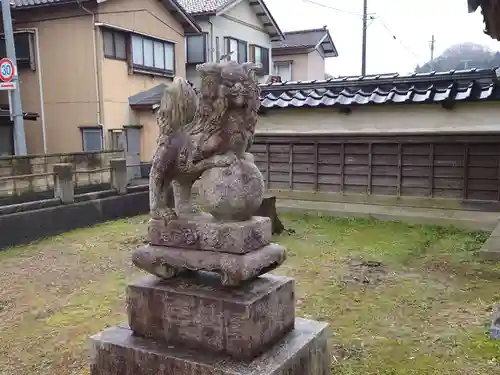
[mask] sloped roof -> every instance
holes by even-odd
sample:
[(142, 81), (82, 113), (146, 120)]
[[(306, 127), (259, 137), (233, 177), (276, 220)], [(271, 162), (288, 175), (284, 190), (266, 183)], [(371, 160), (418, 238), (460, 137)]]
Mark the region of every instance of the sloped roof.
[(291, 49), (311, 49), (320, 46), (323, 50), (326, 57), (336, 57), (338, 54), (335, 45), (327, 28), (325, 26), (322, 28), (284, 32), (284, 39), (279, 41), (273, 41), (272, 44), (273, 54), (280, 55)]
[(326, 80), (261, 84), (262, 108), (311, 107), (327, 107), (375, 104), (419, 104), (464, 101), (500, 100), (500, 88), (495, 69), (471, 69), (469, 70), (425, 73), (402, 76), (395, 74), (386, 74), (367, 76), (355, 76), (334, 78)]
[[(178, 2), (177, 0), (161, 0), (162, 3), (183, 26), (187, 32), (200, 32), (202, 31), (200, 27), (196, 22), (185, 10)], [(12, 7), (15, 9), (28, 9), (45, 6), (52, 6), (66, 4), (77, 4), (79, 0), (11, 0)], [(80, 2), (87, 2), (91, 0), (80, 0)], [(107, 1), (108, 0), (103, 0), (100, 2)]]
[(234, 2), (234, 0), (207, 0), (203, 1), (197, 0), (179, 0), (179, 2), (184, 8), (187, 12), (191, 14), (202, 13), (210, 13), (215, 12)]
[[(319, 107), (341, 107), (372, 104), (410, 104), (451, 103), (461, 101), (500, 101), (500, 82), (497, 78), (496, 69), (471, 69), (469, 70), (425, 73), (402, 76), (396, 73), (365, 76), (354, 76), (334, 78), (326, 80), (302, 81), (291, 81), (283, 83), (274, 83), (260, 84), (262, 108)], [(129, 105), (134, 108), (153, 108), (160, 103), (166, 84), (160, 84), (150, 89), (129, 97)]]
[(281, 39), (283, 38), (283, 34), (277, 23), (271, 14), (264, 1), (265, 0), (178, 0), (179, 4), (191, 15), (195, 17), (205, 15), (216, 15), (224, 12), (226, 8), (240, 1), (248, 1), (249, 5), (254, 9), (256, 15), (262, 22), (271, 37)]
[(128, 98), (130, 107), (152, 107), (160, 102), (163, 94), (167, 85), (162, 83), (148, 90), (143, 91)]
[(12, 7), (15, 8), (24, 8), (40, 6), (53, 5), (65, 3), (76, 3), (76, 0), (11, 0)]

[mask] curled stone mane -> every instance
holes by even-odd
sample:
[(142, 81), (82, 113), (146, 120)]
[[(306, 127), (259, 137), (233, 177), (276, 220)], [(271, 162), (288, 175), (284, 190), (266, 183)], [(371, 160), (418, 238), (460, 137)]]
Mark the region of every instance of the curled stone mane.
[(226, 109), (227, 105), (224, 93), (221, 92), (221, 68), (219, 64), (212, 63), (198, 64), (196, 68), (200, 74), (201, 84), (199, 95), (199, 104), (193, 121), (187, 125), (186, 131), (191, 135), (194, 136), (204, 133), (211, 133), (214, 128), (213, 124), (219, 121)]
[(193, 121), (187, 125), (186, 130), (190, 135), (195, 136), (203, 133), (210, 136), (217, 131), (218, 125), (226, 112), (230, 107), (228, 100), (230, 96), (239, 91), (242, 81), (249, 85), (258, 93), (258, 84), (255, 78), (255, 71), (259, 66), (252, 63), (239, 64), (233, 61), (220, 64), (216, 63), (207, 63), (198, 65), (197, 70), (200, 74), (201, 80), (201, 84), (199, 96), (199, 104)]
[(176, 132), (187, 124), (192, 122), (198, 106), (198, 98), (194, 88), (186, 79), (179, 77), (175, 77), (172, 83), (167, 86), (163, 94), (157, 116), (157, 121), (159, 128), (160, 137)]

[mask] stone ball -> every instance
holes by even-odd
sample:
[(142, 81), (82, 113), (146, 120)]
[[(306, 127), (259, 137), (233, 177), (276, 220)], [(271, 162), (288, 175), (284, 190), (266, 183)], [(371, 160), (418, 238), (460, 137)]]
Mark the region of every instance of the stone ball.
[(240, 159), (227, 167), (219, 167), (210, 169), (204, 172), (200, 178), (200, 195), (208, 211), (218, 220), (239, 221), (249, 220), (259, 208), (263, 200), (264, 194), (264, 181), (261, 173), (255, 164), (250, 161), (244, 159)]

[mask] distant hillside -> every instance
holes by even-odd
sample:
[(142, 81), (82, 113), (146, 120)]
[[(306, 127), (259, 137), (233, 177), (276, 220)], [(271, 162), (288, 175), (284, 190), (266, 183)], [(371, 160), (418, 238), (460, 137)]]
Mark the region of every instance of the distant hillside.
[(453, 45), (447, 49), (431, 63), (430, 61), (421, 66), (417, 66), (414, 71), (417, 73), (422, 73), (434, 71), (444, 71), (477, 68), (491, 68), (500, 67), (500, 52), (495, 52), (483, 45), (472, 43), (463, 43), (461, 44)]

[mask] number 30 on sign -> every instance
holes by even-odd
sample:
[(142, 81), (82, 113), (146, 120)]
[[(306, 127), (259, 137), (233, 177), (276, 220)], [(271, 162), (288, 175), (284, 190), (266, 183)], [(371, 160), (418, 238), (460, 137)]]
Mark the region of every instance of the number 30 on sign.
[(13, 63), (11, 59), (6, 58), (2, 58), (1, 60), (0, 58), (0, 80), (4, 82), (10, 82), (12, 79), (15, 73), (15, 68)]

